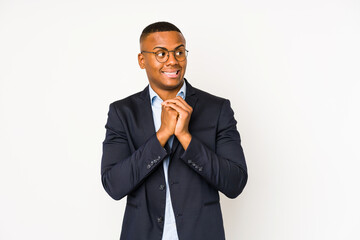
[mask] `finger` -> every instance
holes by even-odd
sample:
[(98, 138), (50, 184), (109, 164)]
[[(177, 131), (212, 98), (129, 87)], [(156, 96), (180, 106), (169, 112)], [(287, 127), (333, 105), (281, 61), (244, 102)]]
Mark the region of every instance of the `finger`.
[(164, 106), (166, 105), (162, 106), (162, 113), (167, 113), (165, 112), (169, 113), (173, 112), (176, 113), (177, 117), (179, 116), (179, 112), (169, 106)]
[(182, 102), (184, 105), (184, 107), (185, 105), (187, 109), (188, 108), (191, 112), (192, 110), (192, 108), (182, 97), (178, 96), (177, 97), (181, 103)]
[(177, 96), (176, 99), (178, 99), (186, 105), (190, 107), (190, 105), (187, 105), (189, 104), (185, 101), (186, 100), (181, 97), (182, 96)]
[(184, 100), (186, 99), (181, 98), (183, 97), (178, 96), (174, 99), (177, 99), (187, 107), (187, 108), (192, 109), (192, 107)]
[[(172, 99), (171, 99), (164, 101), (164, 104), (167, 105), (168, 103), (172, 103), (177, 105), (185, 110), (190, 111), (191, 111), (191, 108), (184, 100), (182, 102), (180, 99), (176, 98)], [(179, 97), (179, 98), (183, 99), (180, 97)], [(185, 104), (183, 103), (185, 102)]]
[(169, 103), (171, 102), (167, 103), (167, 107), (168, 106), (172, 108), (178, 112), (180, 116), (179, 115), (180, 119), (182, 116), (187, 116), (189, 113), (190, 112), (177, 105), (173, 103)]
[(162, 105), (162, 109), (168, 111), (177, 111), (175, 110), (171, 107), (169, 105), (165, 104), (163, 107)]

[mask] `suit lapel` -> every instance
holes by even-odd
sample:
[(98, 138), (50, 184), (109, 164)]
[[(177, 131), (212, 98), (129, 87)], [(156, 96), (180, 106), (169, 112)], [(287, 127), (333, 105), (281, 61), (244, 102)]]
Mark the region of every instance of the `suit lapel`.
[(149, 92), (148, 85), (140, 94), (139, 98), (140, 98), (139, 104), (139, 108), (138, 110), (140, 114), (140, 126), (142, 126), (143, 134), (144, 138), (143, 140), (144, 142), (148, 139), (155, 133), (155, 129), (151, 105)]

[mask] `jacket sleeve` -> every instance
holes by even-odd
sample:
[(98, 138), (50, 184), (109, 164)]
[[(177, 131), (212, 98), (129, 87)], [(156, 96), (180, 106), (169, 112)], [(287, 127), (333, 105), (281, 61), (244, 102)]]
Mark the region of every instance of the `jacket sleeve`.
[(236, 128), (236, 121), (234, 117), (234, 113), (230, 106), (229, 100), (225, 100), (222, 106), (217, 125), (216, 140), (216, 145), (215, 152), (211, 150), (201, 142), (194, 135), (187, 149), (180, 158), (191, 168), (202, 176), (210, 184), (230, 198), (235, 198), (242, 192), (247, 182), (247, 168), (243, 151), (241, 145), (240, 136)]
[(142, 145), (134, 152), (130, 152), (129, 140), (123, 125), (114, 105), (114, 103), (111, 103), (109, 109), (107, 122), (105, 126), (106, 130), (106, 135), (103, 144), (103, 152), (101, 164), (101, 178), (103, 186), (107, 193), (115, 200), (119, 200), (138, 187), (144, 180), (163, 160), (167, 156), (167, 152), (160, 144), (155, 133)]

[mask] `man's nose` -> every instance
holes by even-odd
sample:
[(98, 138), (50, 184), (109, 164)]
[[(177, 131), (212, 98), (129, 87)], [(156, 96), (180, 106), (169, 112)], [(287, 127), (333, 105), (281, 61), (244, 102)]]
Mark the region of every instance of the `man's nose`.
[(168, 60), (167, 60), (166, 64), (170, 64), (173, 65), (178, 64), (178, 62), (176, 58), (175, 57), (175, 52), (169, 52)]

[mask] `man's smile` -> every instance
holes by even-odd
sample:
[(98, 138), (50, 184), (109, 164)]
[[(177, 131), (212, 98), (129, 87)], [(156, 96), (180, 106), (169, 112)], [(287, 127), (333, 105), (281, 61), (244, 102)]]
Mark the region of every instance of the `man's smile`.
[(170, 78), (175, 78), (179, 75), (180, 71), (181, 70), (164, 70), (166, 71), (162, 71), (160, 72)]

